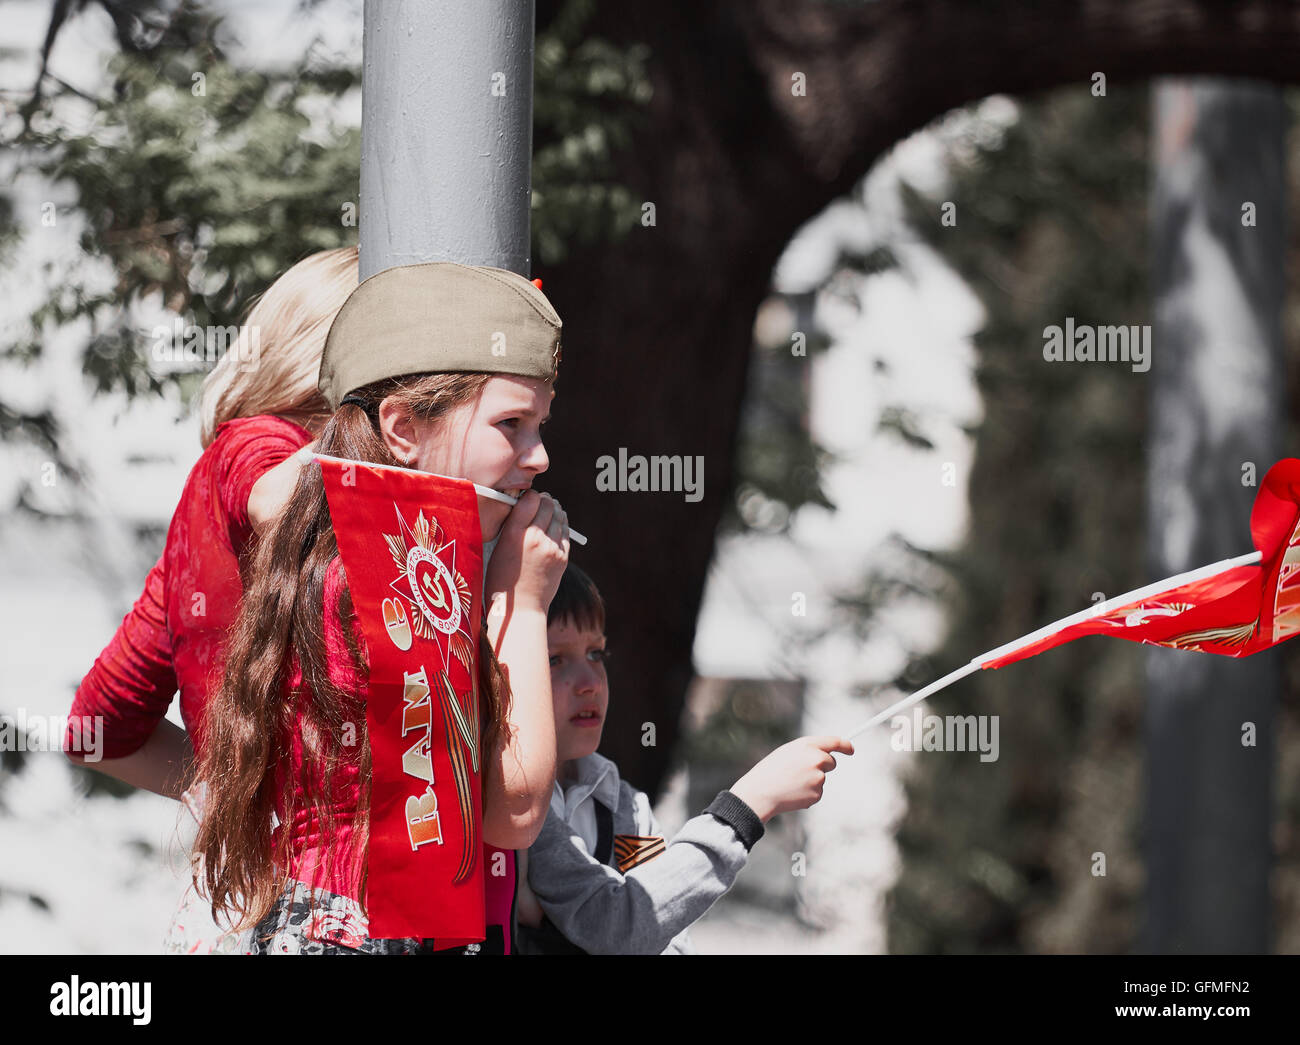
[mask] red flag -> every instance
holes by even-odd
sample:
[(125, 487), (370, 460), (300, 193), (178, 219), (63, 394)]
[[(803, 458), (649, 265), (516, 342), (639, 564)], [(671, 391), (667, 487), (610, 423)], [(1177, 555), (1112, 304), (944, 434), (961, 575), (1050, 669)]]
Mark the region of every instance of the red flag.
[(879, 712), (845, 737), (849, 739), (980, 669), (996, 669), (1087, 635), (1101, 634), (1154, 645), (1240, 657), (1266, 649), (1300, 632), (1300, 460), (1288, 458), (1277, 462), (1266, 474), (1252, 509), (1251, 532), (1256, 552), (1212, 564), (1132, 591), (1058, 621), (986, 653)]
[(476, 665), (482, 613), (483, 560), (477, 494), (471, 481), (317, 455), (338, 545), (354, 607), (369, 650), (369, 683), (366, 713), (372, 765), (367, 900), (372, 938), (437, 937), (439, 946), (451, 947), (484, 940), (485, 910), (482, 857), (479, 745), (480, 729)]
[(976, 659), (979, 668), (998, 668), (1086, 635), (1101, 634), (1155, 645), (1241, 657), (1275, 645), (1300, 631), (1300, 459), (1283, 459), (1270, 468), (1255, 499), (1251, 519), (1251, 533), (1257, 553), (1205, 567), (1126, 594), (1058, 622)]

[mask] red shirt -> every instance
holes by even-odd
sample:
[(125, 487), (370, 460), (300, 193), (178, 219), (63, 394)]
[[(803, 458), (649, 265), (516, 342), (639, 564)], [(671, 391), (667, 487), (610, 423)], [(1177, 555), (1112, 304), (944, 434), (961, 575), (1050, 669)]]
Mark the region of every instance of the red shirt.
[(181, 717), (192, 736), (196, 731), (211, 685), (217, 683), (226, 633), (236, 618), (242, 591), (237, 561), (254, 534), (246, 509), (251, 488), (263, 474), (312, 440), (310, 432), (279, 417), (259, 416), (225, 422), (191, 471), (171, 522), (163, 555), (147, 576), (145, 589), (79, 686), (71, 710), (67, 747), (72, 747), (72, 725), (83, 715), (104, 717), (103, 758), (121, 758), (139, 749), (162, 720), (179, 687)]

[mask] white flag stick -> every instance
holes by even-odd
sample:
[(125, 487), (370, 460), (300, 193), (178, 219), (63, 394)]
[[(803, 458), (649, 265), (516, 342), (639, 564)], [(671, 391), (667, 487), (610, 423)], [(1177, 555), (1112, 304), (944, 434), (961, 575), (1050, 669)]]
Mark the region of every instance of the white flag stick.
[(1235, 567), (1257, 563), (1262, 559), (1262, 552), (1256, 551), (1249, 554), (1219, 561), (1142, 587), (1089, 607), (978, 656), (962, 667), (884, 709), (847, 735), (844, 739), (850, 739), (915, 703), (943, 689), (977, 670), (990, 661), (1001, 658), (1033, 644), (1069, 626), (1106, 614), (1131, 603), (1155, 596), (1193, 581), (1211, 577)]
[(979, 669), (979, 662), (972, 661), (911, 695), (891, 705), (848, 734), (845, 738), (850, 740), (866, 730), (902, 710), (942, 689)]
[[(412, 471), (412, 469), (361, 461), (356, 461), (313, 452), (304, 447), (297, 452), (305, 459), (316, 458), (333, 461), (337, 463), (359, 465), (369, 468), (385, 469), (406, 472)], [(492, 500), (513, 506), (517, 503), (517, 499), (490, 488), (474, 483), (474, 488), (478, 494)], [(587, 538), (576, 530), (569, 528), (569, 535), (572, 541), (584, 547), (587, 543)], [(464, 481), (459, 477), (446, 476), (425, 472), (436, 477)]]

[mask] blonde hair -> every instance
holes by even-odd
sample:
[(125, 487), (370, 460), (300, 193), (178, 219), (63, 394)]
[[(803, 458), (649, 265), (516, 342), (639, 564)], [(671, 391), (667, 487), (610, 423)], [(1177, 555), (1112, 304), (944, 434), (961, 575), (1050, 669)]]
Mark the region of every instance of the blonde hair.
[(351, 246), (317, 252), (301, 260), (277, 279), (259, 298), (249, 312), (236, 340), (203, 382), (199, 396), (202, 446), (209, 447), (218, 426), (229, 419), (270, 413), (298, 423), (315, 434), (333, 414), (317, 386), (324, 341), (337, 312), (358, 284), (358, 248)]

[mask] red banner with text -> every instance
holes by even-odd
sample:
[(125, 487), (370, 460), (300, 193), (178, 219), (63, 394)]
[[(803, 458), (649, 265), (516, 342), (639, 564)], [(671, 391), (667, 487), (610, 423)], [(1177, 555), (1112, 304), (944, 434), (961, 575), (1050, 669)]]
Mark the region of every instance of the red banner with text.
[(481, 827), (480, 714), (477, 681), (477, 654), (482, 615), (483, 560), (477, 496), (472, 483), (409, 470), (318, 456), (333, 524), (354, 607), (369, 650), (369, 681), (366, 710), (372, 769), (367, 899), (372, 938), (437, 937), (439, 948), (484, 940), (485, 911)]

